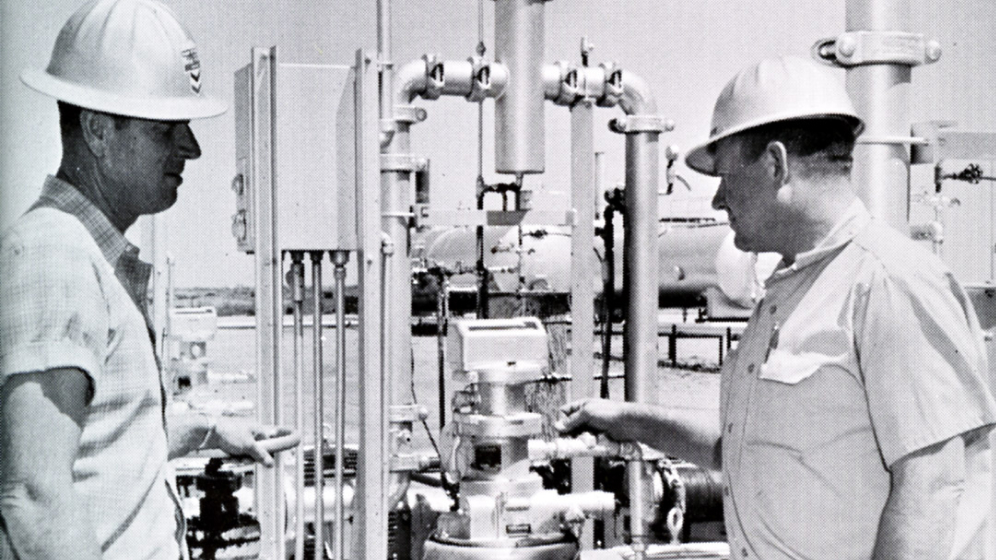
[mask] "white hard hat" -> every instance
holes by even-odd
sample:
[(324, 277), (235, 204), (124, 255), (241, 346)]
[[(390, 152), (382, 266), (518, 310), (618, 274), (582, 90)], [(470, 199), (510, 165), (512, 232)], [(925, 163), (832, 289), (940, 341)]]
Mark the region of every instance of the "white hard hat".
[(57, 38), (47, 70), (24, 70), (21, 80), (31, 88), (65, 102), (85, 108), (117, 115), (157, 120), (185, 120), (217, 116), (226, 110), (226, 104), (201, 92), (201, 68), (195, 43), (170, 9), (154, 0), (94, 0), (81, 7), (67, 22)]
[(689, 151), (685, 161), (688, 167), (707, 175), (716, 175), (714, 158), (708, 149), (717, 141), (743, 131), (774, 122), (805, 118), (841, 118), (852, 123), (856, 135), (864, 128), (842, 83), (829, 68), (814, 61), (798, 57), (787, 56), (764, 60), (741, 71), (722, 90), (715, 104), (709, 140)]

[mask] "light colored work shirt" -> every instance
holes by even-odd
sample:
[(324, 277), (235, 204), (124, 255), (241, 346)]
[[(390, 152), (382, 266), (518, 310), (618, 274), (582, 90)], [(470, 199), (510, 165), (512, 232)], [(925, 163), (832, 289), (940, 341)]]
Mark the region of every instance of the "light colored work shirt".
[[(93, 395), (87, 410), (72, 474), (75, 491), (89, 504), (90, 518), (105, 559), (178, 559), (183, 522), (175, 492), (175, 477), (167, 462), (168, 451), (164, 421), (164, 399), (160, 375), (143, 311), (150, 266), (137, 258), (138, 252), (94, 205), (69, 184), (50, 176), (35, 207), (17, 220), (0, 241), (0, 371), (0, 384), (15, 375), (75, 367), (88, 375)], [(0, 559), (13, 558), (0, 531)]]
[(965, 488), (957, 508), (954, 558), (977, 558), (992, 497), (992, 458), (987, 427), (996, 422), (996, 406), (990, 392), (983, 336), (966, 295), (939, 259), (896, 231), (872, 218), (857, 199), (825, 240), (812, 251), (799, 255), (793, 265), (779, 268), (766, 283), (766, 295), (755, 310), (734, 357), (725, 363), (721, 383), (725, 517), (732, 559), (870, 559), (882, 511), (890, 492), (889, 467), (907, 454), (967, 432)]

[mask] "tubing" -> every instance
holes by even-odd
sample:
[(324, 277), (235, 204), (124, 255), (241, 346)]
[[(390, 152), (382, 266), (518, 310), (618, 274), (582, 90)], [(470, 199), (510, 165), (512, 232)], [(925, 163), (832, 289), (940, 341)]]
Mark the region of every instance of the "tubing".
[[(295, 429), (299, 434), (304, 434), (304, 411), (304, 294), (305, 274), (303, 258), (303, 252), (295, 251), (291, 253), (292, 264), (291, 268), (292, 278), (293, 319), (293, 355), (294, 359), (293, 372), (294, 377)], [(294, 558), (304, 558), (305, 525), (304, 514), (304, 463), (303, 446), (298, 445), (295, 451), (295, 529)]]
[(311, 252), (313, 307), (313, 354), (314, 382), (314, 429), (315, 433), (314, 472), (315, 505), (314, 520), (315, 545), (314, 560), (324, 560), (324, 506), (323, 502), (324, 482), (324, 457), (323, 414), (324, 410), (323, 395), (322, 324), (322, 283), (321, 276), (322, 252)]
[(495, 10), (495, 60), (508, 68), (508, 82), (505, 93), (495, 101), (495, 163), (497, 172), (518, 174), (543, 172), (545, 147), (543, 62), (544, 54), (544, 0), (497, 0)]
[[(626, 172), (626, 189), (624, 231), (624, 284), (628, 298), (624, 337), (625, 375), (625, 400), (631, 402), (649, 402), (656, 393), (653, 384), (657, 367), (658, 249), (658, 224), (659, 126), (635, 126), (630, 121), (626, 136), (625, 162)], [(631, 460), (626, 466), (629, 489), (632, 548), (637, 560), (644, 558), (651, 520), (644, 518), (646, 495), (643, 461)], [(623, 72), (623, 92), (618, 104), (630, 116), (653, 115), (657, 108), (645, 81), (632, 73)]]
[(345, 514), (343, 497), (344, 479), (345, 436), (346, 380), (346, 332), (345, 307), (346, 265), (349, 259), (348, 251), (337, 250), (330, 253), (334, 269), (336, 308), (336, 374), (334, 390), (335, 407), (334, 430), (336, 440), (335, 455), (335, 482), (336, 488), (333, 545), (334, 560), (343, 560), (345, 556)]
[[(848, 92), (865, 124), (864, 136), (870, 138), (894, 137), (900, 138), (909, 136), (911, 126), (909, 118), (911, 67), (903, 64), (892, 63), (848, 67), (846, 83)], [(854, 151), (853, 183), (858, 194), (872, 214), (904, 232), (908, 230), (909, 206), (909, 155), (904, 144), (863, 144), (860, 139)], [(848, 31), (907, 31), (910, 23), (910, 0), (846, 0), (846, 27)]]

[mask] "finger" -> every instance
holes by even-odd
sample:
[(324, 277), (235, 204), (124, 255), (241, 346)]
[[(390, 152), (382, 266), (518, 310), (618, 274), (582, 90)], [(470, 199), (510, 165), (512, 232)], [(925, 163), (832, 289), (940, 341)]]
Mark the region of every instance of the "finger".
[(250, 448), (252, 457), (258, 462), (267, 467), (272, 467), (274, 463), (272, 456), (257, 442), (254, 442)]
[(566, 404), (561, 407), (560, 411), (566, 415), (570, 416), (583, 408), (586, 403), (587, 403), (588, 399), (581, 399)]

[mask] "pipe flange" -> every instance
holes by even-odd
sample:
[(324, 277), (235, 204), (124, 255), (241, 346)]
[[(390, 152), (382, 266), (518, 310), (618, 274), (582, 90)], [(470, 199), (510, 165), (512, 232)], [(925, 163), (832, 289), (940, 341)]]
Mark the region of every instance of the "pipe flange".
[(609, 124), (609, 128), (614, 132), (625, 134), (652, 132), (653, 133), (668, 132), (673, 130), (675, 125), (670, 119), (666, 119), (658, 115), (627, 115), (629, 116), (612, 119)]
[(943, 53), (940, 43), (936, 39), (926, 40), (921, 34), (898, 31), (849, 31), (838, 36), (819, 40), (810, 48), (814, 58), (830, 66), (849, 67), (877, 64), (895, 64), (913, 67), (938, 61)]
[(471, 64), (471, 91), (466, 97), (469, 102), (481, 102), (487, 98), (497, 98), (503, 93), (508, 81), (508, 71), (506, 66), (500, 63), (487, 61), (479, 56), (472, 56), (467, 59)]
[(557, 94), (550, 99), (554, 104), (562, 106), (569, 106), (582, 95), (579, 86), (579, 76), (577, 67), (573, 64), (567, 61), (556, 61), (553, 66), (556, 67), (559, 75)]
[(432, 54), (424, 54), (422, 58), (425, 62), (426, 66), (426, 85), (425, 89), (421, 94), (422, 98), (433, 100), (437, 99), (441, 96), (445, 82), (445, 75), (443, 62), (438, 55)]
[[(424, 108), (410, 105), (396, 105), (394, 109), (394, 120), (397, 122), (412, 124), (424, 121), (427, 117), (427, 112)], [(382, 130), (384, 130), (384, 126), (382, 124)]]

